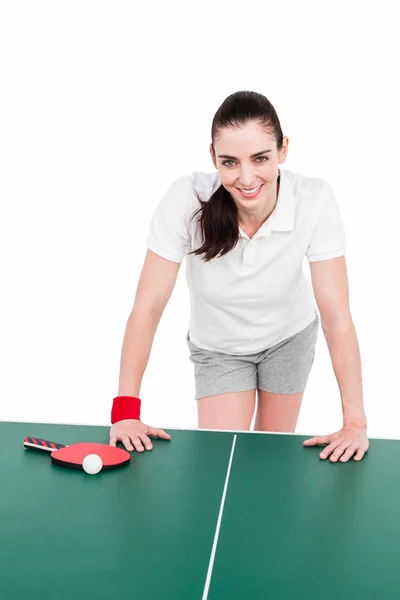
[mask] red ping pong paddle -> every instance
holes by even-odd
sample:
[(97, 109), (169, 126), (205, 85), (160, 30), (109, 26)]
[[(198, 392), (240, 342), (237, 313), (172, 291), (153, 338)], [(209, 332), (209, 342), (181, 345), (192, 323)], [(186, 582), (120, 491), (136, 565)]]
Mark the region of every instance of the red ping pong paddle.
[(58, 465), (74, 469), (84, 470), (82, 464), (85, 457), (89, 454), (97, 454), (102, 459), (103, 465), (102, 470), (116, 469), (130, 462), (130, 454), (125, 450), (105, 444), (89, 442), (75, 443), (69, 446), (51, 441), (27, 436), (24, 440), (24, 447), (46, 452), (50, 453), (52, 462)]

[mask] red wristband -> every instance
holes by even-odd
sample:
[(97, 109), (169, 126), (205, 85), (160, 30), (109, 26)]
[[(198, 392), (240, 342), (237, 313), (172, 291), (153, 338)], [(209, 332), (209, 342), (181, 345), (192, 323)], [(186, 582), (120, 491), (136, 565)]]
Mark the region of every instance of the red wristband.
[(140, 413), (141, 401), (139, 398), (127, 396), (119, 396), (113, 399), (113, 404), (111, 414), (111, 423), (113, 424), (119, 421), (127, 419), (131, 419), (140, 420)]

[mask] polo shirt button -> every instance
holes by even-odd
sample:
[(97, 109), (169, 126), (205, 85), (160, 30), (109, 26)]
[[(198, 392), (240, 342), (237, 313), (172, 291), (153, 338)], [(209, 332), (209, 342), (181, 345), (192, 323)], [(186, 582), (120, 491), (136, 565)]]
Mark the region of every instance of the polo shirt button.
[(255, 256), (254, 251), (254, 247), (250, 246), (249, 248), (249, 245), (246, 249), (245, 247), (243, 261), (245, 265), (253, 265), (254, 263), (254, 258)]

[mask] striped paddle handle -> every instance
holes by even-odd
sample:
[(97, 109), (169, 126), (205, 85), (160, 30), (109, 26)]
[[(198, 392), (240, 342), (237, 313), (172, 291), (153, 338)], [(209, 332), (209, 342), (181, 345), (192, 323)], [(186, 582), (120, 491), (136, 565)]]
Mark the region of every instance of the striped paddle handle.
[(51, 441), (38, 438), (28, 437), (24, 438), (24, 448), (31, 448), (43, 451), (52, 452), (61, 448), (65, 447), (65, 445)]

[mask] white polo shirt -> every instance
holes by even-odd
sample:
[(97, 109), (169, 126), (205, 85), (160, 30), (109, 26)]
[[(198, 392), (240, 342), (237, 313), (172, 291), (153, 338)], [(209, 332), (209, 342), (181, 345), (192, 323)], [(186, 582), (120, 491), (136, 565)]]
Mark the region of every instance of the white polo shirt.
[(207, 201), (220, 184), (219, 172), (195, 172), (188, 176), (183, 176), (174, 181), (161, 199), (152, 218), (146, 242), (146, 247), (166, 259), (180, 263), (186, 256), (186, 275), (190, 296), (190, 313), (189, 336), (191, 342), (201, 348), (224, 353), (244, 355), (262, 351), (299, 332), (315, 319), (316, 311), (312, 286), (303, 271), (303, 261), (306, 256), (309, 262), (331, 259), (345, 254), (345, 231), (336, 199), (330, 184), (324, 180), (307, 176), (280, 168), (280, 187), (276, 205), (273, 212), (251, 239), (239, 227), (240, 237), (237, 246), (223, 256), (204, 262), (201, 256), (187, 254), (201, 246), (201, 238), (196, 217), (189, 222), (191, 215), (201, 206), (193, 190), (199, 194), (201, 199)]

